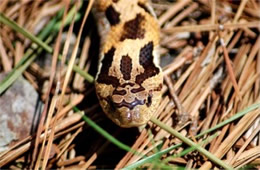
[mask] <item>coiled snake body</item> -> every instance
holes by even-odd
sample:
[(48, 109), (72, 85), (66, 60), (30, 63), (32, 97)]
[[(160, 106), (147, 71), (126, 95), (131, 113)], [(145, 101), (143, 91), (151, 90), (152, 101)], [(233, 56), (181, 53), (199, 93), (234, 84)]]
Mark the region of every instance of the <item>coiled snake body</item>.
[(159, 42), (159, 27), (153, 11), (149, 6), (147, 0), (96, 0), (95, 11), (99, 29), (101, 36), (101, 46), (98, 71), (95, 83), (96, 92), (101, 106), (106, 115), (114, 122), (121, 127), (130, 127), (139, 126), (147, 123), (158, 107), (161, 97), (163, 81), (163, 77), (161, 69), (159, 66), (159, 56), (158, 52)]

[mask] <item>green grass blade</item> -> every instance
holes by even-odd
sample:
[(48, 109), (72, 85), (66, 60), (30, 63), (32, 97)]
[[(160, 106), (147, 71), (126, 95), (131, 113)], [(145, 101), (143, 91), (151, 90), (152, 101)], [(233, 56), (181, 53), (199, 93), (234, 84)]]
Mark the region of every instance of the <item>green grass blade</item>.
[(200, 137), (217, 129), (224, 126), (229, 123), (243, 116), (249, 112), (250, 112), (256, 109), (260, 108), (260, 103), (256, 103), (237, 113), (230, 118), (218, 124), (212, 128), (209, 129), (204, 131), (195, 137)]
[[(195, 138), (198, 138), (215, 130), (222, 127), (231, 122), (254, 110), (258, 108), (260, 108), (260, 103), (256, 103), (258, 104), (254, 104), (243, 110), (239, 112), (230, 118), (218, 124), (214, 127), (207, 130), (195, 136)], [(175, 149), (181, 146), (182, 144), (181, 142), (180, 144), (174, 145), (164, 150), (154, 154), (148, 157), (145, 157), (145, 158), (126, 167), (123, 169), (131, 169), (136, 168), (146, 163), (148, 163), (158, 158), (174, 149)], [(189, 151), (188, 149), (187, 152)], [(184, 154), (186, 153), (181, 153)], [(214, 137), (213, 135), (212, 137)], [(192, 148), (194, 148), (193, 146)]]
[[(174, 158), (185, 156), (187, 154), (197, 149), (195, 146), (191, 146), (193, 147), (190, 147), (184, 150), (180, 153), (172, 156)], [(201, 146), (209, 143), (210, 142), (220, 134), (216, 133), (214, 135), (210, 136), (206, 139), (199, 143), (197, 144)]]
[(20, 33), (43, 48), (45, 50), (50, 53), (52, 52), (52, 48), (50, 47), (41, 40), (29, 32), (18, 25), (18, 24), (11, 20), (7, 18), (4, 14), (0, 13), (0, 22), (1, 22), (6, 25), (7, 25), (16, 31)]
[[(39, 37), (37, 37), (33, 35), (29, 32), (24, 29), (14, 22), (14, 21), (10, 20), (1, 13), (0, 14), (0, 22), (1, 22), (9, 26), (16, 31), (22, 34), (36, 44), (32, 44), (32, 48), (35, 49), (37, 48), (37, 45), (45, 50), (50, 53), (54, 50), (47, 44), (42, 41), (49, 33), (53, 31), (56, 32), (58, 31), (60, 26), (61, 26), (60, 22), (57, 23), (57, 19), (61, 18), (63, 11), (64, 10), (61, 10), (54, 19), (49, 22), (49, 23), (43, 30), (40, 34)], [(26, 68), (18, 69), (21, 65), (25, 63), (26, 62), (33, 62), (33, 60), (29, 60), (29, 57), (32, 55), (33, 51), (32, 49), (28, 49), (30, 50), (26, 52), (24, 56), (14, 69), (0, 82), (0, 94), (1, 94), (23, 73), (17, 73), (18, 70), (20, 71), (24, 70), (31, 64), (26, 64)], [(82, 76), (88, 81), (92, 83), (94, 82), (94, 78), (92, 76), (85, 72), (75, 65), (72, 69), (77, 72)], [(72, 17), (75, 12), (75, 8), (72, 8), (68, 14), (68, 16), (66, 19), (65, 23), (69, 23), (71, 21)], [(78, 15), (77, 19), (80, 16)]]
[(94, 77), (89, 74), (76, 65), (73, 65), (73, 70), (79, 74), (83, 77), (90, 83), (94, 83)]
[[(5, 77), (4, 78), (0, 83), (0, 94), (2, 94), (17, 78), (22, 75), (22, 74), (27, 68), (33, 62), (39, 53), (40, 54), (42, 52), (42, 48), (40, 48), (36, 50), (29, 49), (26, 53), (23, 58), (16, 67)], [(47, 39), (46, 42), (50, 42), (51, 41), (51, 37), (50, 39)]]
[[(148, 163), (161, 158), (161, 156), (171, 151), (172, 150), (177, 148), (181, 146), (183, 144), (182, 143), (178, 144), (171, 146), (170, 147), (156, 153), (150, 156), (144, 158), (122, 169), (126, 170), (130, 170), (142, 166), (140, 165), (145, 165), (143, 164)], [(179, 154), (178, 155), (174, 155), (174, 157), (179, 157), (183, 156), (192, 151), (197, 149), (194, 147), (188, 147), (190, 148), (186, 149)], [(214, 138), (218, 136), (218, 134), (214, 134), (205, 140), (200, 143), (200, 145), (203, 145), (209, 142), (214, 139)]]
[(140, 154), (133, 150), (127, 145), (123, 143), (115, 138), (102, 128), (89, 118), (84, 114), (85, 113), (81, 111), (76, 107), (74, 107), (74, 111), (75, 111), (81, 114), (82, 115), (82, 119), (95, 130), (108, 140), (112, 143), (119, 147), (120, 148), (128, 152), (131, 152), (135, 154)]
[(159, 153), (156, 153), (148, 157), (143, 158), (145, 159), (139, 160), (139, 161), (132, 164), (122, 169), (126, 170), (130, 170), (138, 167), (146, 163), (148, 163), (155, 160), (160, 158), (163, 155), (171, 151), (172, 150), (177, 148), (181, 146), (183, 144), (178, 144), (176, 145), (170, 146), (170, 147), (158, 152)]
[[(48, 23), (41, 31), (37, 37), (38, 38), (42, 40), (43, 40), (48, 36), (49, 36), (50, 33), (53, 32), (57, 33), (58, 32), (58, 28), (56, 28), (57, 26), (57, 21), (58, 23), (60, 19), (61, 20), (64, 10), (65, 9), (61, 9), (57, 14), (57, 15), (52, 18)], [(60, 29), (60, 24), (59, 27)]]
[(154, 118), (151, 118), (151, 121), (159, 126), (163, 129), (176, 137), (181, 140), (185, 143), (189, 145), (197, 148), (195, 149), (204, 155), (213, 162), (222, 167), (228, 169), (233, 169), (233, 168), (217, 157), (199, 145), (195, 143), (188, 138), (184, 136), (174, 129), (166, 125), (160, 121)]
[(83, 120), (86, 122), (95, 130), (107, 139), (112, 143), (119, 147), (120, 148), (128, 152), (132, 152), (131, 147), (130, 147), (127, 145), (121, 142), (115, 138), (107, 132), (93, 121), (86, 116), (84, 115), (82, 115)]

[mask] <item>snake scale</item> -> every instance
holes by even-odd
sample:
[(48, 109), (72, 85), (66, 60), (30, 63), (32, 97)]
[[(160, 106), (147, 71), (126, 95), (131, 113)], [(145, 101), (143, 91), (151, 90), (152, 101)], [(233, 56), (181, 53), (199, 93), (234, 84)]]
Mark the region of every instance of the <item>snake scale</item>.
[(136, 127), (146, 124), (158, 108), (162, 96), (163, 76), (159, 63), (159, 27), (154, 13), (147, 0), (96, 0), (94, 10), (98, 25), (99, 33), (101, 37), (101, 45), (98, 70), (95, 81), (96, 92), (101, 106), (104, 112), (113, 122), (122, 127)]

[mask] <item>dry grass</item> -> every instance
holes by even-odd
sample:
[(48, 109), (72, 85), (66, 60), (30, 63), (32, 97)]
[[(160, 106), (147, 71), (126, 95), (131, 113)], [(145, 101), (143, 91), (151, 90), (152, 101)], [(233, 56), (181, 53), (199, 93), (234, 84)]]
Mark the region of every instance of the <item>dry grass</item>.
[[(94, 1), (84, 1), (82, 8), (80, 0), (73, 4), (69, 4), (70, 0), (58, 1), (15, 1), (1, 0), (0, 5), (0, 12), (34, 35), (38, 35), (63, 7), (64, 15), (55, 23), (60, 23), (59, 31), (49, 33), (49, 38), (43, 39), (46, 43), (51, 41), (53, 49), (51, 59), (45, 56), (45, 60), (49, 60), (49, 65), (42, 65), (33, 58), (29, 64), (20, 71), (40, 95), (41, 99), (45, 105), (36, 132), (25, 138), (11, 143), (8, 150), (0, 153), (0, 167), (7, 168), (37, 168), (47, 169), (51, 168), (68, 169), (123, 168), (144, 159), (143, 155), (150, 156), (158, 154), (156, 158), (139, 166), (150, 168), (173, 168), (179, 166), (190, 168), (210, 169), (219, 166), (195, 149), (182, 144), (160, 155), (161, 151), (183, 142), (151, 121), (140, 132), (136, 129), (123, 129), (118, 127), (105, 117), (101, 110), (96, 97), (91, 77), (84, 79), (79, 69), (94, 75), (99, 45), (93, 19), (88, 15)], [(223, 125), (217, 125), (254, 104), (260, 104), (260, 38), (259, 34), (260, 24), (259, 17), (260, 3), (256, 0), (227, 1), (207, 0), (192, 1), (184, 0), (177, 2), (153, 1), (152, 5), (156, 12), (161, 29), (161, 59), (165, 80), (163, 88), (163, 98), (157, 111), (154, 115), (154, 119), (160, 120), (163, 124), (176, 129), (184, 136), (188, 137), (234, 169), (249, 165), (260, 169), (260, 105)], [(22, 34), (1, 23), (0, 28), (0, 71), (6, 73), (18, 67), (21, 60), (30, 51), (30, 47), (36, 48), (36, 44), (32, 42)], [(84, 112), (87, 116), (116, 138), (129, 146), (140, 154), (125, 151), (112, 144), (89, 126), (76, 111), (74, 105)], [(73, 6), (77, 9), (81, 8), (81, 21), (74, 23), (77, 15), (72, 15), (72, 19), (69, 25), (65, 25), (65, 21)], [(198, 138), (196, 135), (215, 127), (216, 129)], [(75, 36), (75, 41), (71, 46), (70, 41)], [(66, 33), (66, 37), (63, 41), (62, 33)], [(211, 137), (215, 132), (217, 136)], [(192, 149), (186, 153), (187, 149)], [(180, 101), (181, 105), (175, 100)]]

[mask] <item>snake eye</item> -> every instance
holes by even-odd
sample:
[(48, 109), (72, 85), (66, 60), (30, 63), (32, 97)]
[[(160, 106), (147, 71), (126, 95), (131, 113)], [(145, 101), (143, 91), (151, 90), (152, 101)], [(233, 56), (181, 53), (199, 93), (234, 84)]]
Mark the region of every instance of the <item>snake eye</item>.
[(152, 102), (152, 95), (150, 93), (147, 98), (147, 103), (146, 104), (148, 107), (151, 106)]

